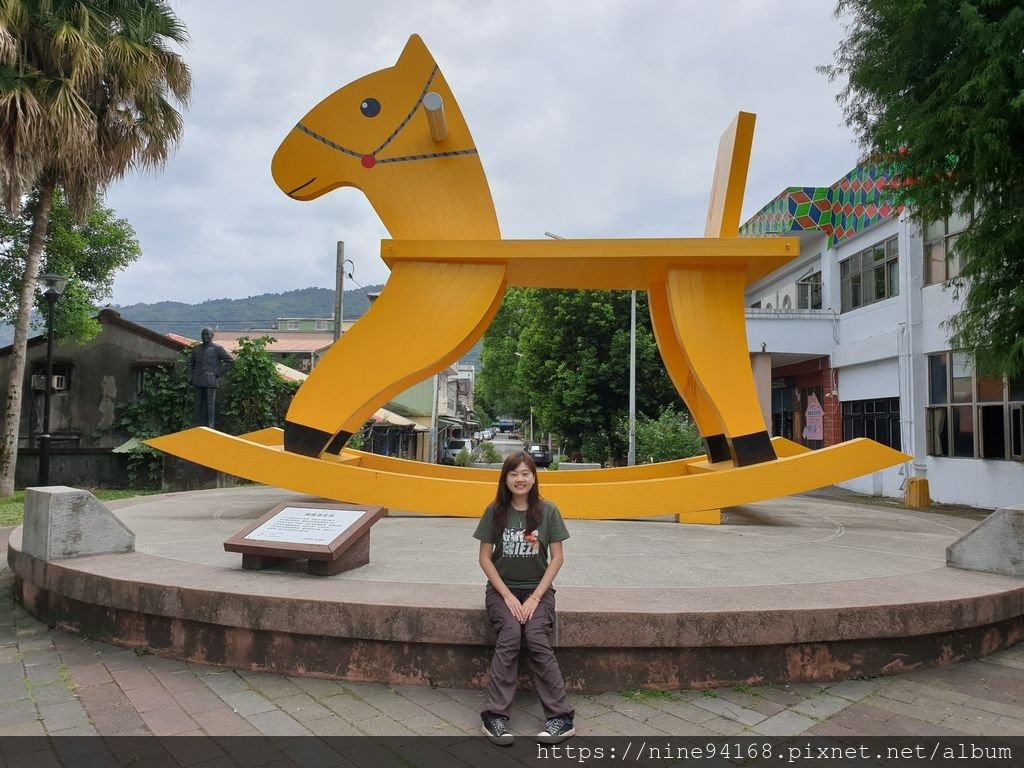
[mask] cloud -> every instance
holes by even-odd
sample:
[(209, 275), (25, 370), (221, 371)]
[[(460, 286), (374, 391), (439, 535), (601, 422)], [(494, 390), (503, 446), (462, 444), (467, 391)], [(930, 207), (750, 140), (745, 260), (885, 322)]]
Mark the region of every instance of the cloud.
[(290, 200), (277, 189), (270, 175), (270, 159), (283, 137), (309, 108), (352, 79), (393, 64), (411, 32), (422, 35), (457, 96), (480, 151), (505, 237), (540, 237), (545, 230), (572, 237), (701, 235), (719, 137), (739, 109), (759, 115), (743, 216), (750, 216), (788, 185), (828, 185), (854, 166), (858, 153), (834, 100), (837, 88), (814, 70), (831, 60), (843, 32), (827, 2), (804, 0), (783, 4), (761, 0), (693, 4), (647, 0), (598, 0), (585, 4), (544, 1), (397, 0), (361, 4), (297, 0), (285, 12), (272, 0), (248, 0), (243, 14), (235, 4), (192, 0), (175, 4), (193, 39), (185, 54), (194, 76), (194, 99), (185, 116), (185, 141), (162, 173), (130, 177), (109, 188), (106, 202), (136, 227), (145, 255), (115, 281), (114, 300), (121, 303), (236, 297), (315, 286), (333, 287), (335, 242), (344, 239), (359, 284), (384, 283), (388, 270), (379, 257), (379, 240), (388, 235), (361, 193), (343, 188), (308, 204)]

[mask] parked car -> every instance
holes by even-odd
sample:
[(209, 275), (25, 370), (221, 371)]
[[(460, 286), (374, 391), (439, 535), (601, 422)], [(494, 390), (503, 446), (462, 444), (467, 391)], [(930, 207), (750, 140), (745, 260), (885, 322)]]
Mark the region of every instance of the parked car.
[(549, 449), (544, 444), (529, 444), (527, 450), (538, 467), (548, 468), (552, 462), (552, 455)]
[(455, 464), (455, 460), (459, 453), (464, 449), (471, 453), (474, 448), (474, 441), (470, 438), (450, 438), (446, 444), (441, 457), (441, 462), (445, 464)]

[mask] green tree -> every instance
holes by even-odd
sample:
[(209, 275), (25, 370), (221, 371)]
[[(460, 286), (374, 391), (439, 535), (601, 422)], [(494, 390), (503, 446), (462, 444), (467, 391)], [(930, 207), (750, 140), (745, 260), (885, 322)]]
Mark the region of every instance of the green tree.
[(505, 295), (501, 306), (484, 337), (481, 354), (481, 375), (477, 378), (474, 396), (474, 406), (478, 413), (486, 413), (493, 419), (520, 416), (529, 412), (527, 393), (523, 392), (516, 380), (517, 356), (520, 334), (529, 320), (527, 302), (531, 290), (520, 288), (510, 288)]
[(164, 0), (4, 0), (0, 5), (0, 183), (4, 205), (11, 214), (19, 210), (26, 194), (34, 189), (38, 195), (21, 280), (0, 457), (0, 497), (12, 495), (29, 319), (56, 189), (62, 189), (71, 211), (81, 220), (90, 212), (101, 189), (133, 168), (160, 168), (182, 134), (182, 120), (172, 102), (186, 103), (192, 86), (188, 67), (171, 46), (186, 43), (186, 31)]
[(847, 36), (836, 52), (836, 65), (822, 68), (831, 78), (848, 80), (839, 96), (847, 122), (870, 155), (893, 164), (897, 200), (907, 203), (919, 224), (938, 220), (956, 211), (974, 218), (956, 244), (963, 268), (954, 285), (964, 298), (961, 311), (950, 321), (952, 347), (973, 352), (984, 370), (1024, 374), (1024, 55), (1024, 6), (1016, 0), (838, 0), (836, 16), (849, 18)]
[[(478, 391), (485, 394), (487, 408), (526, 420), (532, 404), (536, 432), (551, 431), (561, 436), (563, 453), (581, 452), (590, 459), (622, 461), (626, 452), (626, 434), (619, 427), (628, 410), (629, 386), (629, 318), (630, 294), (626, 291), (595, 291), (521, 289), (509, 291), (494, 323), (485, 336)], [(651, 331), (645, 292), (637, 292), (637, 412), (655, 417), (664, 406), (680, 400), (667, 376)]]
[[(147, 439), (191, 428), (194, 412), (194, 391), (187, 378), (188, 362), (192, 349), (183, 352), (176, 364), (157, 367), (144, 373), (143, 387), (135, 401), (120, 408), (117, 427), (131, 435), (138, 442), (131, 450), (129, 469), (134, 482), (149, 485), (159, 481), (162, 455), (140, 443)], [(234, 364), (226, 376), (222, 392), (219, 396), (218, 425), (231, 434), (238, 434), (281, 425), (298, 383), (287, 381), (280, 376), (266, 347), (273, 338), (265, 336), (255, 339), (241, 338)]]
[[(650, 461), (659, 462), (669, 461), (704, 454), (704, 448), (699, 432), (689, 414), (671, 405), (663, 409), (657, 418), (638, 416), (636, 426), (636, 453), (638, 462)], [(628, 429), (628, 425), (623, 425), (623, 429)]]
[(185, 350), (174, 365), (155, 366), (146, 370), (143, 375), (142, 388), (135, 400), (120, 407), (116, 427), (130, 434), (134, 439), (129, 451), (128, 464), (129, 482), (136, 487), (159, 487), (163, 456), (141, 442), (147, 439), (180, 431), (192, 426), (194, 396), (193, 389), (187, 380), (188, 359), (192, 350)]
[(267, 345), (275, 339), (267, 336), (254, 339), (242, 336), (238, 341), (239, 347), (234, 364), (226, 377), (226, 384), (222, 412), (225, 430), (233, 434), (240, 434), (274, 426), (282, 427), (288, 407), (299, 383), (285, 381), (277, 372), (274, 361), (266, 350)]
[[(76, 221), (58, 189), (54, 196), (41, 271), (57, 273), (69, 278), (61, 301), (54, 306), (55, 334), (60, 338), (87, 341), (99, 333), (100, 325), (95, 319), (95, 307), (110, 296), (114, 274), (137, 259), (141, 252), (134, 230), (128, 222), (103, 205), (97, 205), (82, 222)], [(18, 289), (24, 274), (28, 243), (35, 211), (38, 206), (38, 195), (32, 194), (18, 216), (11, 216), (0, 209), (0, 322), (14, 325), (18, 311)], [(40, 295), (36, 302), (37, 313), (45, 318), (46, 304)]]

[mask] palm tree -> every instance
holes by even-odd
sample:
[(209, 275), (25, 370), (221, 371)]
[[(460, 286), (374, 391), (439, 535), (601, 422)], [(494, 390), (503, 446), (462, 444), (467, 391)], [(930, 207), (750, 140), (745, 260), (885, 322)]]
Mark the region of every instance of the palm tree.
[(0, 203), (15, 213), (29, 190), (39, 193), (26, 259), (15, 332), (0, 451), (0, 497), (13, 494), (29, 319), (55, 189), (61, 188), (72, 211), (84, 219), (106, 185), (133, 169), (161, 168), (182, 136), (182, 118), (172, 102), (186, 105), (192, 88), (189, 68), (173, 47), (187, 43), (187, 32), (164, 0), (0, 0)]

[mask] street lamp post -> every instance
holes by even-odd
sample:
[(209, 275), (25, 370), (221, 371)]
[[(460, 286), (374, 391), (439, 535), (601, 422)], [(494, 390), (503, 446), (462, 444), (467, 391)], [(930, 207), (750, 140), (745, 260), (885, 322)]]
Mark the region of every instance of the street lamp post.
[(343, 312), (344, 292), (345, 264), (350, 265), (352, 270), (348, 273), (348, 277), (352, 278), (352, 271), (354, 271), (354, 262), (344, 256), (345, 250), (344, 241), (337, 241), (336, 248), (336, 286), (334, 312), (335, 318), (333, 335), (334, 341), (338, 341), (343, 332)]
[[(531, 402), (530, 406), (529, 427), (529, 442), (533, 443), (534, 438), (533, 419), (533, 406)], [(518, 357), (522, 358), (526, 356), (524, 354), (517, 351), (513, 351), (513, 354)]]
[(54, 306), (60, 298), (67, 282), (67, 278), (53, 273), (45, 273), (38, 276), (38, 280), (48, 305), (47, 332), (47, 343), (42, 432), (39, 438), (39, 486), (45, 486), (49, 485), (49, 465), (51, 437), (50, 433), (50, 394), (52, 383), (52, 366), (54, 330), (53, 326)]

